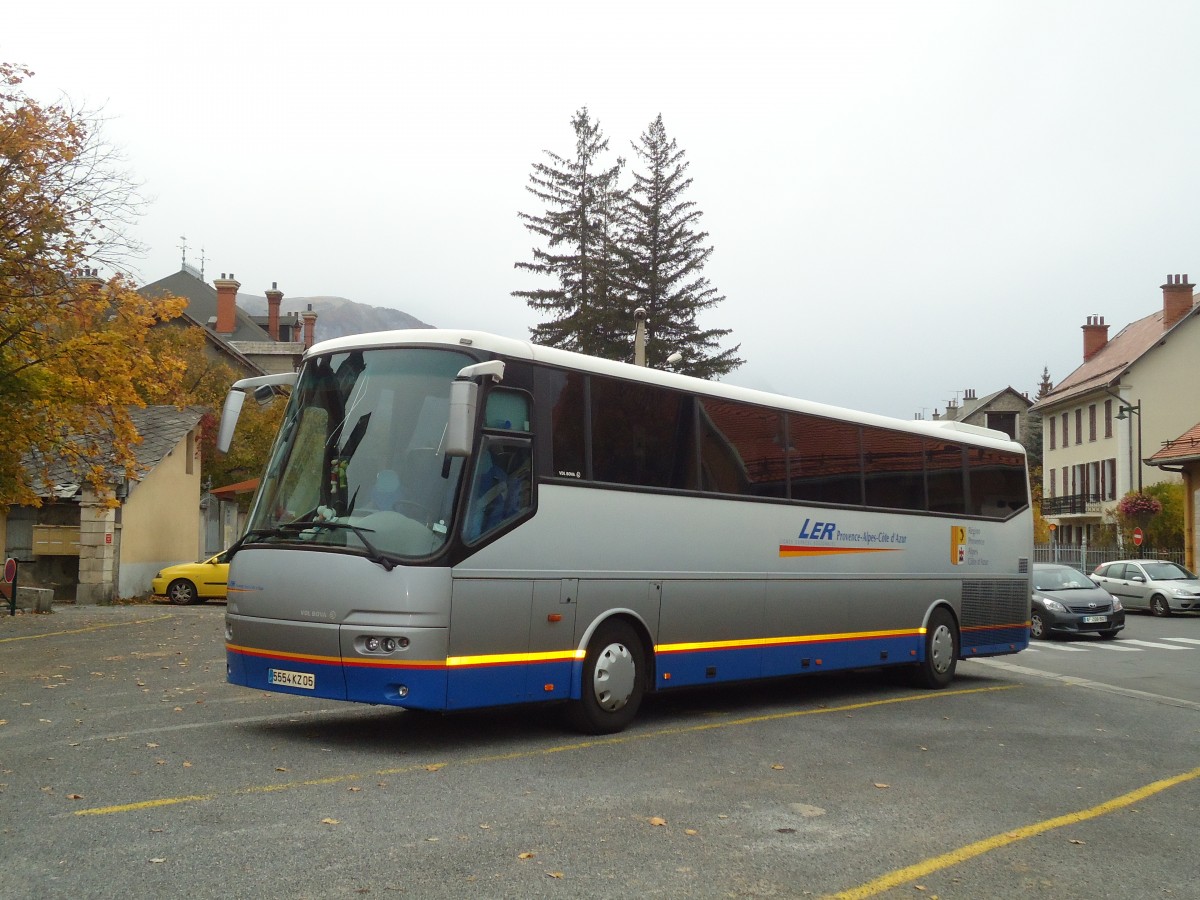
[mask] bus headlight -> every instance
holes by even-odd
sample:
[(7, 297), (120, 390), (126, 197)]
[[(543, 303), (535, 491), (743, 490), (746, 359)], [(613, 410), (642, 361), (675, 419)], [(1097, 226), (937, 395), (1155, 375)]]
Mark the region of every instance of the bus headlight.
[(365, 647), (368, 652), (378, 652), (381, 644), (380, 639), (372, 636), (367, 638), (365, 642)]

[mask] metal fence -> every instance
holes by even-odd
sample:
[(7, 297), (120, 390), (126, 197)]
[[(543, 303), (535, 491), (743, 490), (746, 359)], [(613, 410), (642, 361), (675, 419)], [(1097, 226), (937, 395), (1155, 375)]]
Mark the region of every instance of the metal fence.
[(1185, 553), (1184, 549), (1172, 550), (1146, 550), (1137, 547), (1127, 548), (1128, 552), (1122, 552), (1119, 548), (1101, 547), (1090, 547), (1086, 545), (1071, 545), (1056, 543), (1034, 544), (1034, 562), (1049, 563), (1058, 563), (1071, 566), (1085, 573), (1091, 573), (1099, 564), (1120, 559), (1142, 558), (1162, 560), (1175, 562), (1181, 565), (1185, 565)]

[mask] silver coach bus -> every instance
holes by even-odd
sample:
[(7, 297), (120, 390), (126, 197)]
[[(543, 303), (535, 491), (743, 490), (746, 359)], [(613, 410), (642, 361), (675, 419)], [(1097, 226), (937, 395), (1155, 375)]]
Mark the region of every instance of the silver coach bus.
[(343, 337), (312, 346), (298, 373), (240, 380), (227, 400), (218, 443), (227, 448), (245, 393), (293, 389), (244, 533), (232, 548), (226, 628), (228, 680), (256, 689), (429, 710), (454, 710), (542, 701), (563, 701), (575, 726), (592, 733), (618, 732), (631, 721), (647, 691), (872, 666), (906, 665), (929, 688), (949, 684), (958, 659), (1018, 652), (1028, 644), (1032, 519), (1024, 451), (1001, 433), (955, 423), (895, 420), (552, 349), (476, 332), (413, 330)]

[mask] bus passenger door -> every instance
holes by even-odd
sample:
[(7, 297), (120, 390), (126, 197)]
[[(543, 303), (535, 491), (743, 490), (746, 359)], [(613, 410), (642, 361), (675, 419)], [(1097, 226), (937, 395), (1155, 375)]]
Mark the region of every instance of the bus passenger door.
[(534, 581), (533, 601), (529, 630), (530, 663), (527, 667), (526, 697), (531, 701), (558, 699), (566, 699), (570, 694), (573, 662), (575, 624), (579, 583), (578, 579), (547, 580)]

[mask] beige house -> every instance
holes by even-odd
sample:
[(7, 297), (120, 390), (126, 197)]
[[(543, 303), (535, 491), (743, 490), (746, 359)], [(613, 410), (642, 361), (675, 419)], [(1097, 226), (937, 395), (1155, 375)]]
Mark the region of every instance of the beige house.
[(1038, 401), (1030, 411), (1043, 417), (1043, 516), (1058, 526), (1057, 541), (1066, 544), (1090, 544), (1097, 539), (1107, 512), (1127, 493), (1161, 481), (1178, 481), (1180, 474), (1145, 463), (1164, 443), (1178, 437), (1200, 419), (1200, 385), (1194, 368), (1200, 355), (1200, 325), (1193, 286), (1185, 275), (1171, 275), (1162, 286), (1162, 308), (1127, 325), (1111, 339), (1103, 316), (1088, 316), (1083, 327), (1083, 363)]
[(161, 566), (197, 559), (200, 542), (200, 522), (196, 513), (200, 499), (199, 423), (204, 410), (159, 406), (130, 410), (142, 441), (136, 451), (139, 477), (126, 479), (123, 472), (113, 477), (110, 493), (117, 506), (111, 506), (63, 463), (52, 468), (50, 482), (41, 489), (42, 507), (12, 507), (0, 520), (0, 537), (6, 556), (22, 562), (21, 581), (24, 585), (54, 588), (56, 602), (97, 603), (148, 593), (152, 576)]

